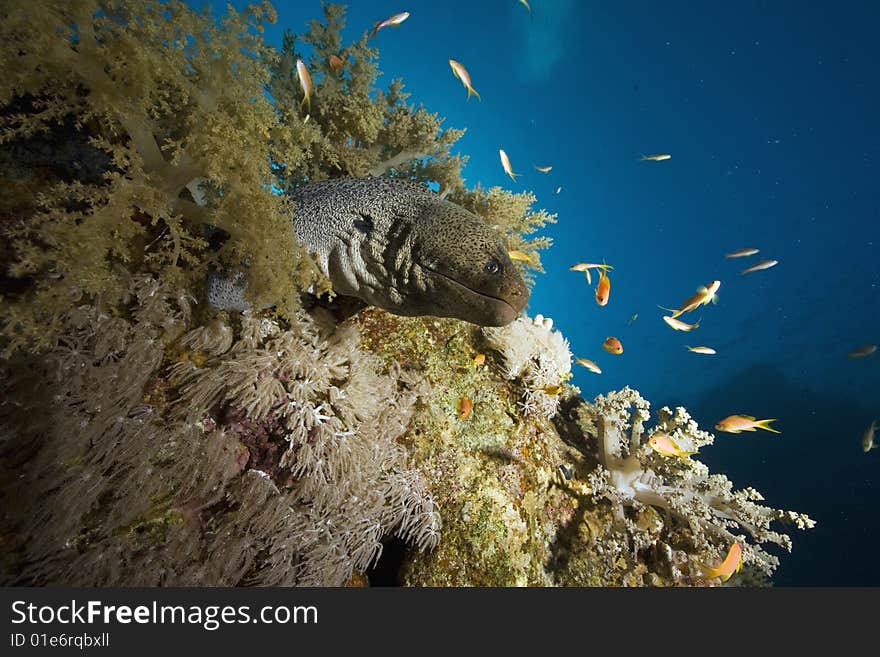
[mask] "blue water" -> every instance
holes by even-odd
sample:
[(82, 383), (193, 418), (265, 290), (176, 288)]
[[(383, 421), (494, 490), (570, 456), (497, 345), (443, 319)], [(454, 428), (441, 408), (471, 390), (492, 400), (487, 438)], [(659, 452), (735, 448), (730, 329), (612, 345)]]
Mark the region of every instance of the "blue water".
[[(464, 173), (467, 184), (536, 192), (539, 206), (558, 214), (558, 223), (543, 232), (556, 239), (532, 295), (529, 312), (551, 316), (570, 341), (576, 355), (594, 359), (604, 371), (600, 377), (579, 368), (574, 381), (586, 397), (629, 384), (655, 405), (685, 405), (705, 429), (734, 412), (777, 419), (782, 434), (722, 434), (699, 457), (742, 487), (750, 485), (763, 492), (770, 505), (809, 513), (819, 524), (809, 532), (793, 530), (794, 554), (784, 556), (774, 581), (779, 585), (880, 585), (879, 449), (863, 455), (859, 439), (872, 418), (880, 418), (880, 353), (862, 360), (849, 360), (846, 353), (865, 343), (880, 343), (880, 186), (878, 182), (880, 94), (878, 90), (880, 3), (742, 2), (733, 3), (532, 1), (532, 16), (516, 0), (351, 2), (345, 40), (353, 40), (377, 21), (404, 10), (412, 14), (401, 27), (382, 29), (374, 41), (380, 50), (381, 85), (402, 77), (413, 101), (447, 118), (446, 127), (468, 128), (457, 149), (471, 157)], [(683, 318), (703, 322), (693, 334), (674, 332), (663, 323), (657, 305), (678, 306), (697, 286), (720, 279), (719, 302)], [(321, 11), (318, 0), (276, 3), (280, 19), (266, 37), (279, 46), (284, 27), (301, 33)], [(582, 275), (567, 270), (577, 261), (612, 263), (611, 303), (601, 309)], [(464, 63), (483, 102), (472, 100), (446, 64), (449, 57)], [(780, 261), (775, 268), (742, 276), (739, 270), (764, 257)], [(605, 353), (600, 346), (607, 335), (617, 335), (626, 350), (620, 357)], [(501, 169), (497, 149), (505, 148), (519, 177), (514, 183)], [(722, 254), (744, 246), (760, 248), (758, 257), (728, 260)], [(716, 357), (688, 353), (687, 344), (713, 345)], [(671, 161), (639, 162), (643, 153), (671, 153)], [(554, 166), (550, 174), (535, 172), (533, 164)]]

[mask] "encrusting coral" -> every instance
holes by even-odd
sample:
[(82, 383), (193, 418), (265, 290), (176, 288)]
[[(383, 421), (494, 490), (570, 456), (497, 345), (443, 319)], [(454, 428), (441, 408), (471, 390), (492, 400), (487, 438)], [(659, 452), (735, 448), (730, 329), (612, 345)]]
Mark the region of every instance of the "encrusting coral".
[[(306, 182), (346, 176), (387, 175), (438, 185), (445, 197), (473, 212), (529, 259), (515, 264), (529, 282), (550, 239), (529, 236), (556, 217), (534, 207), (533, 194), (466, 188), (460, 172), (467, 159), (450, 151), (461, 134), (424, 109), (407, 104), (401, 81), (377, 90), (377, 55), (365, 35), (347, 46), (341, 39), (344, 9), (328, 4), (302, 37), (288, 33), (278, 53), (259, 34), (275, 13), (266, 2), (216, 21), (179, 3), (90, 0), (31, 2), (15, 0), (0, 7), (0, 144), (2, 293), (0, 383), (0, 581), (8, 584), (153, 585), (341, 585), (361, 581), (395, 537), (407, 545), (396, 571), (399, 582), (414, 585), (703, 585), (698, 563), (715, 563), (734, 539), (743, 543), (746, 568), (770, 575), (778, 563), (768, 546), (792, 547), (773, 522), (812, 526), (808, 517), (763, 506), (756, 490), (740, 490), (698, 461), (666, 458), (650, 449), (646, 439), (662, 430), (691, 452), (712, 442), (682, 410), (661, 409), (651, 429), (648, 403), (630, 388), (585, 402), (572, 385), (569, 344), (548, 318), (523, 316), (504, 327), (484, 330), (453, 319), (398, 317), (373, 307), (341, 319), (340, 302), (312, 296), (331, 291), (308, 254), (292, 239), (289, 192)], [(248, 298), (256, 312), (215, 312), (204, 301), (204, 279), (211, 270), (248, 265)], [(297, 58), (306, 62), (316, 84), (308, 115), (294, 71)], [(456, 410), (465, 396), (473, 403), (467, 418)], [(344, 61), (340, 71), (329, 65), (331, 53)]]

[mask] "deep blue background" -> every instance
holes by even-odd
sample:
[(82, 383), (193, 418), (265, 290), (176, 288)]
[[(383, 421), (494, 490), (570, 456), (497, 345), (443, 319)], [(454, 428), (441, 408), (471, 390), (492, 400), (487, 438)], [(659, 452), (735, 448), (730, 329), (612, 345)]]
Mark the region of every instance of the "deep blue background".
[[(552, 316), (578, 355), (594, 359), (604, 370), (600, 377), (578, 368), (575, 380), (586, 397), (630, 384), (655, 405), (685, 405), (705, 429), (733, 412), (777, 418), (782, 434), (717, 434), (716, 443), (699, 454), (712, 470), (727, 473), (738, 487), (755, 486), (772, 506), (807, 512), (819, 523), (813, 531), (793, 531), (794, 554), (785, 556), (774, 580), (779, 585), (880, 585), (878, 486), (880, 449), (863, 455), (859, 439), (872, 418), (880, 416), (880, 353), (863, 360), (849, 360), (846, 353), (864, 343), (880, 343), (880, 281), (877, 162), (880, 155), (877, 28), (880, 2), (594, 2), (532, 0), (532, 17), (517, 0), (351, 2), (345, 40), (353, 40), (377, 21), (404, 10), (412, 14), (401, 27), (382, 29), (374, 41), (380, 49), (381, 86), (401, 76), (414, 101), (447, 118), (447, 126), (468, 129), (458, 148), (472, 158), (464, 172), (467, 183), (535, 191), (540, 206), (558, 214), (558, 224), (545, 231), (557, 242), (543, 257), (547, 274), (538, 278), (528, 312)], [(700, 285), (721, 279), (720, 302), (684, 318), (703, 322), (693, 334), (676, 333), (663, 324), (657, 304), (676, 307)], [(604, 260), (614, 266), (610, 304), (598, 308), (582, 275), (567, 271), (571, 263)], [(276, 2), (280, 20), (266, 37), (279, 45), (283, 27), (303, 32), (307, 20), (321, 16), (319, 1)], [(471, 99), (446, 63), (450, 57), (464, 63), (483, 102)], [(741, 277), (740, 270), (760, 258), (778, 259), (778, 267)], [(612, 357), (600, 348), (607, 334), (620, 337), (626, 353)], [(501, 170), (497, 149), (505, 148), (519, 177), (514, 184)], [(762, 249), (753, 259), (725, 260), (723, 253), (750, 245)], [(713, 345), (716, 357), (688, 353), (686, 344)], [(672, 153), (666, 162), (640, 162), (641, 153)], [(535, 172), (533, 164), (553, 164), (550, 174)]]

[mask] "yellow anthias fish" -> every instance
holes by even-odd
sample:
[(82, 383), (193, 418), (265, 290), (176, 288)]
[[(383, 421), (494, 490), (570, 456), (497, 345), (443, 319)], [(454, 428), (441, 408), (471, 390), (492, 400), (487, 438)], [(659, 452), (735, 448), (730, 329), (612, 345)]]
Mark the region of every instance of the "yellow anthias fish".
[(769, 426), (770, 423), (776, 421), (776, 418), (772, 419), (756, 420), (755, 417), (747, 415), (731, 415), (715, 424), (716, 430), (737, 434), (743, 431), (755, 432), (758, 428), (775, 433), (780, 434), (781, 432)]
[(398, 26), (403, 22), (408, 19), (410, 15), (409, 12), (401, 12), (390, 17), (382, 21), (376, 22), (373, 29), (370, 34), (370, 37), (374, 37), (381, 28), (392, 26)]
[(595, 294), (595, 298), (598, 305), (604, 307), (608, 303), (610, 296), (610, 291), (611, 283), (605, 269), (602, 269), (600, 273), (600, 279), (596, 287)]
[(735, 258), (749, 256), (759, 253), (759, 250), (755, 248), (742, 248), (726, 254), (725, 255), (726, 258)]
[(504, 150), (500, 148), (499, 154), (503, 169), (507, 175), (511, 176), (511, 179), (515, 181), (515, 178), (521, 174), (514, 173), (512, 170), (511, 164), (508, 156)]
[(665, 308), (662, 309), (672, 311), (671, 318), (674, 319), (684, 313), (692, 311), (701, 305), (705, 305), (709, 303), (717, 300), (717, 292), (721, 284), (717, 279), (707, 286), (702, 286), (698, 288), (695, 294), (690, 297), (676, 310)]
[(715, 349), (705, 346), (697, 346), (693, 347), (687, 346), (686, 348), (690, 351), (695, 353), (709, 355), (714, 355), (717, 353)]
[(571, 267), (570, 266), (570, 271), (580, 271), (585, 273), (588, 284), (591, 284), (591, 277), (590, 270), (598, 268), (599, 269), (606, 270), (613, 269), (613, 267), (607, 264), (583, 263), (578, 263)]
[(874, 443), (874, 439), (877, 421), (873, 420), (870, 426), (866, 430), (862, 439), (862, 448), (864, 453), (866, 453), (877, 447)]
[(475, 355), (472, 359), (472, 363), (477, 366), (481, 366), (485, 364), (485, 360), (486, 358), (485, 354), (480, 353)]
[(536, 170), (543, 173), (549, 173), (552, 169), (552, 165), (544, 166), (533, 165)]
[(663, 320), (673, 329), (679, 331), (690, 331), (699, 327), (700, 325), (699, 321), (693, 324), (689, 324), (682, 321), (674, 318), (670, 316), (663, 316)]
[(313, 91), (313, 85), (311, 77), (305, 64), (301, 59), (297, 59), (296, 65), (297, 75), (304, 95), (304, 99), (301, 103), (301, 109), (304, 108), (307, 115), (310, 113), (310, 101)]
[(854, 350), (848, 354), (848, 357), (852, 359), (857, 358), (863, 358), (869, 356), (873, 354), (877, 351), (877, 345), (873, 344), (866, 344)]
[(654, 154), (652, 155), (642, 155), (640, 159), (643, 161), (661, 161), (671, 159), (671, 154)]
[(648, 442), (649, 446), (656, 452), (662, 456), (679, 458), (690, 464), (689, 456), (696, 454), (696, 451), (687, 451), (680, 448), (666, 433), (660, 432), (656, 432), (650, 436)]
[(329, 58), (329, 64), (331, 68), (335, 71), (339, 71), (344, 65), (344, 61), (340, 57), (335, 54), (331, 54)]
[(518, 0), (520, 4), (521, 4), (526, 7), (530, 14), (531, 14), (531, 8), (529, 4), (528, 0)]
[(537, 389), (544, 392), (549, 395), (558, 395), (562, 392), (562, 388), (560, 385), (550, 384)]
[(513, 250), (507, 252), (511, 260), (516, 260), (531, 263), (533, 258), (528, 254), (522, 251)]
[(720, 578), (722, 582), (726, 582), (732, 575), (740, 570), (742, 566), (742, 547), (738, 542), (734, 542), (731, 546), (724, 560), (718, 565), (713, 567), (702, 565), (703, 577), (709, 579)]
[(603, 348), (607, 351), (612, 354), (619, 355), (623, 353), (623, 348), (622, 344), (618, 338), (610, 336), (606, 338), (603, 344)]
[(757, 271), (762, 270), (768, 269), (778, 264), (778, 260), (763, 260), (745, 269), (741, 273), (742, 275)]
[(469, 100), (472, 94), (477, 96), (478, 100), (482, 101), (480, 95), (472, 86), (470, 76), (462, 64), (452, 59), (448, 59), (449, 63), (456, 78), (458, 78), (467, 89), (468, 93), (467, 99)]
[(600, 374), (603, 372), (596, 363), (591, 360), (584, 358), (576, 358), (574, 362), (583, 366), (592, 372), (596, 374)]

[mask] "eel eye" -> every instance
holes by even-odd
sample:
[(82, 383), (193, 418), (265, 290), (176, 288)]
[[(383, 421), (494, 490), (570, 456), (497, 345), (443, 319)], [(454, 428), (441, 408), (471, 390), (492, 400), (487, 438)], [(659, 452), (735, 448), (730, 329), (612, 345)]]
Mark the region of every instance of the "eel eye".
[(365, 213), (359, 212), (359, 218), (354, 220), (353, 224), (356, 229), (368, 237), (370, 237), (375, 227), (375, 223), (372, 217)]
[(495, 259), (490, 259), (485, 266), (485, 270), (487, 274), (493, 275), (498, 274), (501, 270), (501, 265)]

